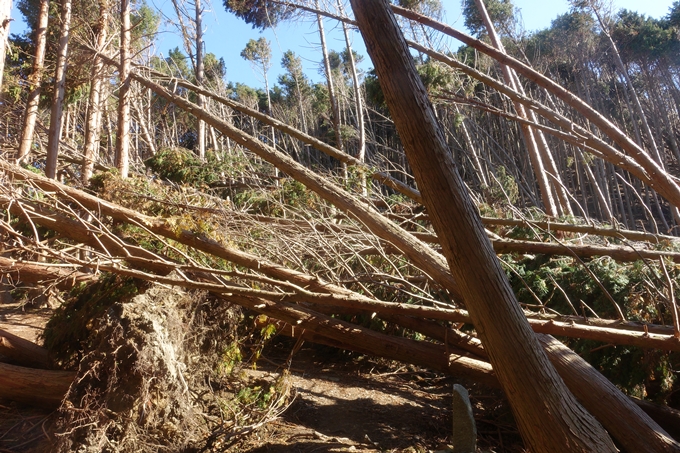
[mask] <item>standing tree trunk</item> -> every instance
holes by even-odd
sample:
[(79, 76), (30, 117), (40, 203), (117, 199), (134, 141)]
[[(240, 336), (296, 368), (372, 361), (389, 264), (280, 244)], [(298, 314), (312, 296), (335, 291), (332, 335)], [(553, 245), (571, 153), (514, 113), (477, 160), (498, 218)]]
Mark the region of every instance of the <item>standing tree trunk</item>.
[(116, 152), (116, 166), (119, 171), (122, 178), (127, 178), (129, 171), (130, 126), (130, 80), (131, 58), (130, 9), (130, 0), (122, 0), (121, 5), (120, 66), (120, 80), (118, 118)]
[(68, 44), (70, 33), (71, 11), (71, 0), (62, 0), (61, 22), (61, 27), (55, 76), (55, 85), (50, 118), (50, 125), (48, 135), (47, 155), (45, 172), (48, 178), (55, 179), (57, 174), (57, 165), (60, 135), (62, 124), (63, 103), (65, 92), (66, 70)]
[[(364, 118), (363, 113), (363, 101), (356, 66), (346, 23), (342, 22), (342, 26), (347, 50), (351, 74), (352, 75), (357, 123), (357, 127), (359, 134), (359, 144), (356, 157), (360, 162), (365, 162), (366, 144), (366, 135)], [(365, 172), (361, 172), (360, 183), (363, 195), (367, 196), (367, 185)], [(338, 0), (338, 8), (344, 16), (341, 0)]]
[[(203, 87), (204, 76), (203, 41), (202, 18), (202, 9), (200, 0), (195, 0), (196, 44), (196, 82), (199, 87)], [(199, 156), (202, 161), (205, 157), (205, 151), (206, 133), (205, 122), (199, 119), (198, 122), (198, 136)], [(200, 109), (204, 108), (204, 97), (199, 93), (197, 103)]]
[[(339, 106), (336, 97), (328, 53), (322, 16), (317, 13), (317, 20), (323, 57), (324, 67), (329, 93), (329, 99), (331, 110), (331, 114), (336, 140), (336, 147), (340, 150), (344, 150), (341, 134), (340, 125), (340, 117)], [(315, 0), (316, 9), (319, 9), (318, 0)]]
[(443, 133), (437, 122), (433, 109), (402, 34), (386, 0), (363, 1), (351, 0), (352, 7), (403, 145), (412, 167), (432, 222), (441, 241), (442, 249), (478, 332), (488, 352), (492, 365), (509, 400), (527, 447), (534, 452), (613, 452), (617, 450), (606, 431), (574, 398), (554, 369), (530, 328), (486, 235), (477, 211), (457, 171)]
[[(91, 87), (88, 101), (87, 118), (85, 127), (84, 150), (84, 155), (82, 167), (82, 180), (84, 184), (87, 184), (92, 175), (96, 155), (99, 148), (100, 131), (102, 122), (102, 112), (101, 103), (102, 83), (104, 76), (103, 68), (104, 64), (101, 58), (95, 53), (91, 74)], [(96, 37), (96, 48), (99, 53), (103, 53), (106, 43), (108, 35), (108, 23), (109, 7), (108, 0), (99, 0), (100, 13), (98, 24), (98, 33)]]
[(49, 0), (41, 0), (37, 26), (35, 32), (35, 38), (36, 46), (32, 72), (29, 78), (29, 84), (31, 91), (29, 92), (22, 130), (22, 136), (18, 153), (17, 160), (19, 162), (23, 161), (29, 154), (31, 149), (37, 116), (39, 103), (46, 45), (46, 37), (49, 14)]
[(4, 65), (6, 53), (6, 44), (8, 40), (10, 28), (12, 0), (0, 0), (0, 87), (2, 87), (2, 81), (4, 70)]

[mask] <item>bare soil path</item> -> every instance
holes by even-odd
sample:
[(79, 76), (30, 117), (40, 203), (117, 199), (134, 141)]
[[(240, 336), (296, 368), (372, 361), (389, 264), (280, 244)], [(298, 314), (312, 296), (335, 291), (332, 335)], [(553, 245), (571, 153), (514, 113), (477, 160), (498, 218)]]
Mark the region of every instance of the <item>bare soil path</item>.
[[(452, 422), (451, 406), (452, 402), (451, 390), (454, 383), (467, 384), (471, 392), (471, 398), (478, 424), (480, 447), (498, 452), (518, 452), (523, 451), (506, 402), (499, 395), (466, 383), (422, 369), (311, 345), (304, 345), (293, 357), (290, 371), (297, 394), (294, 402), (279, 420), (268, 425), (254, 438), (235, 446), (235, 451), (258, 453), (363, 451), (368, 452), (428, 452), (449, 448)], [(258, 362), (263, 368), (247, 371), (253, 379), (274, 379), (281, 368), (273, 364), (286, 362), (291, 346), (287, 341), (264, 350), (266, 360)]]

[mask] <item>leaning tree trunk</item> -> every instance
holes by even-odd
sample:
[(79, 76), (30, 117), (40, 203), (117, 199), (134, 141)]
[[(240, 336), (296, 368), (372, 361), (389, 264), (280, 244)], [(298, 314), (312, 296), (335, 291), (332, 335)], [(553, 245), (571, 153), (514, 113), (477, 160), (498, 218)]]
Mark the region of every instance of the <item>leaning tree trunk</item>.
[(57, 174), (57, 163), (61, 128), (62, 124), (63, 103), (65, 92), (66, 66), (71, 17), (71, 0), (62, 0), (61, 22), (61, 29), (59, 41), (58, 54), (55, 75), (55, 85), (50, 120), (50, 125), (48, 135), (47, 155), (45, 172), (48, 178), (55, 179)]
[(117, 134), (116, 153), (116, 166), (119, 171), (122, 178), (127, 178), (129, 171), (130, 123), (130, 75), (131, 65), (130, 0), (122, 0), (121, 5), (121, 12), (120, 79)]
[(492, 365), (509, 400), (527, 447), (535, 452), (613, 452), (617, 450), (606, 431), (575, 399), (550, 363), (527, 322), (487, 237), (478, 214), (455, 167), (452, 157), (404, 38), (386, 0), (365, 1), (351, 0), (357, 21), (375, 68), (388, 105), (418, 183), (432, 222), (442, 242), (442, 249), (478, 332), (488, 352)]
[[(204, 78), (203, 38), (202, 21), (202, 9), (200, 0), (195, 0), (195, 14), (196, 36), (196, 82), (198, 86), (203, 86)], [(202, 161), (205, 157), (206, 130), (204, 121), (198, 119), (198, 136), (199, 156)], [(199, 108), (203, 108), (205, 103), (203, 95), (198, 94), (198, 102)]]
[(29, 84), (31, 91), (29, 92), (22, 130), (22, 136), (16, 161), (21, 162), (29, 155), (33, 139), (41, 91), (42, 73), (44, 65), (44, 61), (46, 45), (46, 38), (49, 14), (49, 0), (41, 0), (35, 39), (36, 43), (35, 55), (33, 65), (32, 72), (29, 78)]
[[(102, 83), (104, 76), (103, 68), (104, 64), (101, 58), (95, 53), (91, 74), (91, 87), (88, 102), (87, 119), (85, 127), (84, 150), (84, 155), (82, 167), (82, 180), (84, 184), (87, 184), (93, 173), (95, 159), (99, 144), (100, 133), (102, 118), (101, 93), (102, 95)], [(100, 0), (99, 4), (100, 10), (96, 48), (98, 52), (102, 53), (106, 44), (107, 39), (109, 7), (108, 0)]]
[[(545, 148), (541, 154), (541, 147), (543, 144), (539, 136), (540, 132), (525, 124), (521, 124), (521, 128), (524, 139), (537, 182), (541, 191), (541, 197), (547, 213), (552, 216), (558, 216), (558, 208), (552, 195), (551, 185), (547, 173), (550, 172), (554, 178), (559, 178), (552, 160), (544, 159), (542, 155), (550, 152)], [(498, 36), (492, 23), (482, 0), (475, 0), (476, 5), (485, 25), (493, 46), (501, 52), (505, 52), (504, 48)], [(521, 86), (516, 80), (513, 72), (508, 66), (501, 64), (501, 69), (506, 85), (519, 92)], [(513, 102), (519, 118), (528, 119), (528, 113), (523, 105), (517, 102)], [(555, 183), (556, 192), (560, 190), (561, 186)], [(546, 164), (548, 168), (546, 172)], [(569, 210), (567, 203), (567, 211)], [(563, 206), (559, 206), (564, 210)]]

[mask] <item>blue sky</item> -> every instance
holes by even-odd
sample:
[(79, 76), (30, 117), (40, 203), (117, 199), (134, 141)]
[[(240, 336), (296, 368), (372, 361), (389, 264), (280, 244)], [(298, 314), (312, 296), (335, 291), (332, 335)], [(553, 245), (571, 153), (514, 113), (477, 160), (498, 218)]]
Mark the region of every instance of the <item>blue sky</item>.
[[(229, 81), (245, 83), (257, 87), (263, 87), (264, 83), (253, 71), (249, 64), (240, 57), (240, 53), (250, 38), (257, 39), (262, 36), (270, 40), (272, 48), (272, 67), (269, 73), (270, 84), (274, 84), (278, 76), (283, 71), (280, 65), (282, 53), (290, 49), (302, 57), (306, 74), (314, 81), (319, 81), (322, 77), (318, 70), (321, 57), (318, 33), (315, 20), (307, 19), (291, 23), (280, 24), (275, 30), (270, 30), (260, 33), (230, 14), (226, 13), (221, 0), (210, 0), (212, 3), (204, 18), (206, 50), (224, 58), (227, 68), (227, 77)], [(568, 11), (570, 6), (567, 0), (514, 0), (514, 4), (520, 10), (525, 29), (531, 31), (546, 28), (555, 17)], [(158, 54), (167, 55), (169, 49), (182, 45), (175, 27), (169, 22), (174, 16), (174, 10), (170, 0), (146, 0), (150, 7), (161, 10), (166, 16), (154, 50)], [(613, 4), (616, 10), (624, 8), (657, 18), (667, 15), (673, 0), (615, 0)], [(463, 29), (464, 20), (461, 13), (460, 0), (442, 0), (445, 11), (445, 21), (456, 28)], [(344, 48), (344, 40), (341, 30), (333, 21), (326, 21), (327, 40), (330, 48), (340, 51)], [(13, 8), (12, 34), (20, 32), (25, 28), (20, 13)], [(354, 50), (365, 56), (366, 52), (358, 32), (351, 32)], [(371, 68), (370, 62), (366, 61), (360, 66), (365, 69)], [(450, 45), (452, 49), (458, 48), (459, 43), (451, 41)]]

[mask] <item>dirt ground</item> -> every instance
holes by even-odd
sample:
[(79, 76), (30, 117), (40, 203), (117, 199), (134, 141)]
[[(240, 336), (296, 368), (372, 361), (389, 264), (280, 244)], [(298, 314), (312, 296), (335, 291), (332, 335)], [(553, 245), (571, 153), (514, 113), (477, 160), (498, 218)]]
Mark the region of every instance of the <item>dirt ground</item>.
[[(446, 376), (408, 365), (363, 356), (306, 343), (293, 357), (290, 370), (297, 393), (294, 402), (278, 421), (268, 425), (252, 438), (238, 445), (233, 451), (256, 453), (363, 451), (368, 452), (429, 452), (451, 448), (452, 412), (452, 387), (455, 382), (464, 385), (469, 389), (478, 429), (478, 446), (484, 451), (507, 452), (522, 452), (523, 448), (507, 404), (498, 393)], [(274, 364), (286, 362), (293, 343), (282, 341), (265, 350), (265, 360), (259, 361), (263, 368), (247, 371), (255, 378), (272, 378), (280, 368)]]
[[(479, 449), (484, 451), (505, 452), (522, 452), (523, 448), (505, 400), (496, 392), (416, 367), (305, 343), (294, 355), (290, 364), (292, 403), (280, 417), (228, 446), (213, 451), (259, 453), (360, 451), (365, 452), (430, 452), (451, 448), (452, 404), (451, 388), (455, 382), (468, 387), (477, 424)], [(55, 436), (50, 429), (54, 421), (54, 414), (0, 400), (0, 453), (49, 451)], [(50, 314), (50, 309), (30, 308), (24, 310), (16, 305), (0, 305), (0, 328), (35, 342)], [(248, 369), (243, 372), (252, 380), (275, 380), (289, 358), (295, 344), (285, 338), (272, 342), (264, 351), (255, 369)]]

